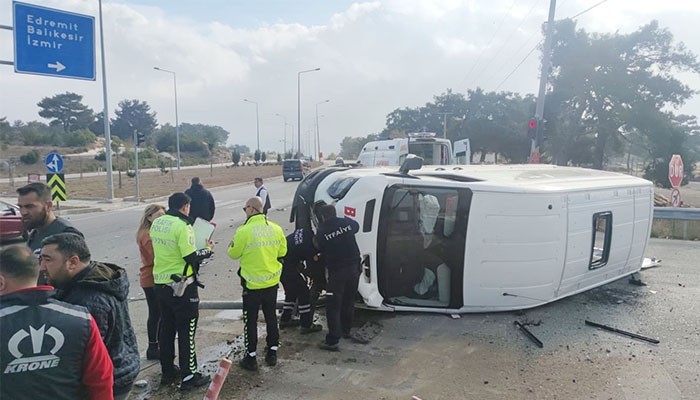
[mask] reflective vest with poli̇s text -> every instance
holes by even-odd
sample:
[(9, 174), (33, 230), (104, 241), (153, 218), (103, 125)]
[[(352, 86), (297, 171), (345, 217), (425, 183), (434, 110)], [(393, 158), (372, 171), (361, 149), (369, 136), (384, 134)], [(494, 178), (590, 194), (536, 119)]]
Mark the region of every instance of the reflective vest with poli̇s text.
[[(166, 214), (154, 220), (150, 230), (154, 253), (154, 265), (153, 270), (154, 280), (156, 284), (165, 284), (172, 283), (171, 274), (181, 275), (184, 272), (186, 261), (182, 258), (196, 251), (194, 231), (191, 225), (182, 219), (176, 216)], [(191, 266), (188, 266), (186, 274), (188, 277), (194, 273)]]
[(240, 259), (241, 270), (240, 275), (245, 280), (246, 288), (253, 290), (273, 287), (279, 283), (282, 269), (282, 265), (277, 259), (286, 255), (287, 249), (286, 239), (282, 228), (270, 221), (262, 213), (250, 217), (243, 226), (238, 228), (228, 249), (229, 256), (233, 259)]

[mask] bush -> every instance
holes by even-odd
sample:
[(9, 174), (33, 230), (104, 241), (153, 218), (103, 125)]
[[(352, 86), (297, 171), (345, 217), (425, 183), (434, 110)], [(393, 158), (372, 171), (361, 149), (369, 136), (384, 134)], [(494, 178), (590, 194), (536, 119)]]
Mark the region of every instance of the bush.
[(106, 152), (103, 151), (99, 153), (94, 157), (95, 160), (100, 161), (106, 161)]
[(63, 136), (63, 145), (69, 147), (82, 147), (95, 142), (96, 138), (95, 134), (90, 131), (86, 129), (65, 133)]
[(31, 165), (35, 164), (39, 161), (40, 155), (38, 151), (39, 150), (32, 150), (25, 154), (20, 156), (20, 161), (25, 164), (27, 165)]

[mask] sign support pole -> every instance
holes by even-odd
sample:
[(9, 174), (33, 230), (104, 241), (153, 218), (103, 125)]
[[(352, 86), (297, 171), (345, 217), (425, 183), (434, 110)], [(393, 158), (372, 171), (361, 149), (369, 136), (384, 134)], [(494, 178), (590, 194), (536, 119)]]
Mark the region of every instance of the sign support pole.
[(135, 164), (135, 172), (136, 194), (136, 201), (138, 202), (140, 201), (139, 184), (139, 157), (138, 138), (138, 134), (136, 130), (134, 130), (134, 134), (133, 138), (134, 142)]
[(109, 111), (107, 93), (106, 70), (104, 43), (103, 23), (102, 0), (99, 0), (99, 12), (100, 38), (102, 73), (103, 95), (103, 114), (104, 124), (105, 146), (107, 177), (107, 201), (113, 201), (114, 197), (114, 187), (112, 171), (112, 156), (111, 143), (110, 126)]

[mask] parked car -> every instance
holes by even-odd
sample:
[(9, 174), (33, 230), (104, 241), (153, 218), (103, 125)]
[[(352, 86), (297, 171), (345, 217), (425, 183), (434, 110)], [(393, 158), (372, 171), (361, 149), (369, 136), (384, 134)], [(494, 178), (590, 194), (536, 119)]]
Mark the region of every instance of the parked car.
[(22, 219), (19, 208), (12, 204), (0, 200), (0, 240), (3, 241), (13, 239), (21, 238), (26, 240), (27, 234)]
[(308, 174), (310, 169), (308, 164), (306, 161), (298, 159), (288, 159), (283, 161), (283, 179), (286, 183), (289, 180), (301, 180)]

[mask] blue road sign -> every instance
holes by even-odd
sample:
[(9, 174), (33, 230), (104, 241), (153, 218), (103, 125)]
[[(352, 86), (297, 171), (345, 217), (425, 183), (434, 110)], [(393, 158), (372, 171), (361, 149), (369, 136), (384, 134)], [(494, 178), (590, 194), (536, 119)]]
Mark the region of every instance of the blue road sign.
[(95, 48), (94, 17), (14, 1), (13, 6), (14, 26), (15, 62), (15, 72), (89, 80), (95, 80)]
[(52, 152), (47, 155), (45, 160), (45, 164), (49, 172), (57, 174), (62, 172), (63, 166), (63, 159), (61, 155), (55, 152)]

